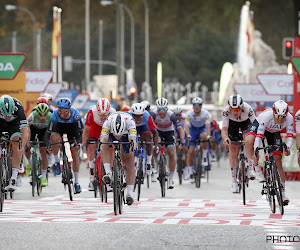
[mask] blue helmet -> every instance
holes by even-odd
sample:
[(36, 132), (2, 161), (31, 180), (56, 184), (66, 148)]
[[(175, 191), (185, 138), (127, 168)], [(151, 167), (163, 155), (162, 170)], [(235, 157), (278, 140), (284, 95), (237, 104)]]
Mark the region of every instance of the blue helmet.
[(57, 106), (60, 108), (70, 108), (71, 106), (71, 102), (69, 98), (60, 98), (57, 103)]

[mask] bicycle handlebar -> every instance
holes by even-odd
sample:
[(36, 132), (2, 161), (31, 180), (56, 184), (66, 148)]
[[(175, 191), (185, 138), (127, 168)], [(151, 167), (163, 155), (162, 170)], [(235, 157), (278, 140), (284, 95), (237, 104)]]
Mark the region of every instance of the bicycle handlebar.
[(263, 147), (259, 147), (255, 149), (255, 156), (257, 157), (260, 149), (261, 150), (265, 150), (269, 153), (272, 153), (277, 150), (280, 149), (280, 148), (282, 145), (285, 151), (287, 150), (287, 146), (286, 143), (282, 142), (281, 145), (270, 145)]

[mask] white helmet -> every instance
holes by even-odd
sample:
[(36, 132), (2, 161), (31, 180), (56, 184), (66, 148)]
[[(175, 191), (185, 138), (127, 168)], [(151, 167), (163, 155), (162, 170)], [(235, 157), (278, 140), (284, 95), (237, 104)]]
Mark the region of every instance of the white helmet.
[(160, 98), (156, 100), (156, 104), (157, 108), (167, 108), (168, 106), (168, 100), (165, 98)]
[(228, 104), (231, 108), (235, 109), (237, 108), (241, 108), (243, 105), (243, 101), (242, 97), (238, 94), (234, 94), (230, 96), (228, 100)]
[(45, 94), (41, 95), (41, 97), (45, 97), (48, 101), (52, 101), (52, 95), (47, 93), (43, 93)]
[(203, 103), (202, 99), (199, 97), (194, 97), (192, 101), (192, 104), (198, 104), (202, 105)]
[(141, 103), (134, 103), (131, 107), (132, 114), (137, 115), (143, 115), (145, 110), (145, 108), (143, 104)]
[(173, 111), (174, 111), (175, 114), (180, 114), (182, 112), (182, 108), (180, 107), (175, 107)]
[(278, 115), (285, 116), (287, 115), (288, 111), (288, 104), (285, 102), (281, 100), (277, 101), (273, 104), (272, 110), (273, 108), (273, 113)]
[(125, 114), (123, 113), (116, 113), (112, 115), (111, 126), (111, 130), (112, 134), (118, 136), (122, 136), (125, 130), (126, 124)]
[(98, 111), (98, 112), (103, 113), (105, 113), (109, 111), (110, 107), (110, 102), (105, 98), (100, 98), (97, 102), (96, 106)]
[(149, 108), (150, 110), (150, 103), (149, 102), (145, 100), (145, 101), (140, 102), (144, 105), (145, 110), (147, 110)]

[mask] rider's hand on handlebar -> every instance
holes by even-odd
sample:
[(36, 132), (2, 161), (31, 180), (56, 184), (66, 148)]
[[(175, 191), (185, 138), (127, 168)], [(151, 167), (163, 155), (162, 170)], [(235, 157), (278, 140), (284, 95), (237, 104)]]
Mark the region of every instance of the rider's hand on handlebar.
[(231, 143), (230, 139), (228, 137), (224, 139), (223, 144), (225, 146), (229, 146)]
[(284, 149), (284, 152), (285, 156), (289, 156), (290, 154), (290, 148), (287, 147), (285, 151)]

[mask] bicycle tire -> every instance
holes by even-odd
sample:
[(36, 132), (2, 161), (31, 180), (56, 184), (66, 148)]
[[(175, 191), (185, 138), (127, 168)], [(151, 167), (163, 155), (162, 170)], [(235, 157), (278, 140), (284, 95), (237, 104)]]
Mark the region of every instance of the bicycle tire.
[(159, 177), (161, 189), (161, 193), (162, 197), (165, 197), (166, 187), (166, 169), (165, 162), (163, 158), (163, 157), (162, 155), (160, 159), (159, 172)]
[(65, 173), (65, 178), (66, 184), (68, 188), (68, 190), (70, 201), (73, 201), (73, 188), (71, 180), (71, 171), (70, 173), (71, 167), (70, 169), (69, 163), (66, 156), (64, 156), (63, 161), (63, 166)]
[(101, 198), (101, 201), (107, 203), (107, 187), (105, 183), (103, 182), (102, 178), (105, 174), (105, 171), (104, 166), (99, 158), (100, 166), (101, 166), (100, 169), (101, 173), (99, 175), (99, 190)]
[(99, 176), (98, 161), (96, 160), (95, 168), (94, 177), (93, 185), (94, 187), (94, 198), (97, 198), (98, 186), (99, 188), (99, 192), (101, 199), (102, 197), (101, 198), (101, 193), (100, 189), (101, 189), (99, 185), (100, 179), (99, 181)]
[(140, 157), (139, 160), (139, 165), (137, 173), (137, 177), (138, 181), (137, 185), (138, 185), (137, 199), (139, 202), (140, 197), (142, 180), (143, 176), (143, 157)]
[(38, 165), (38, 169), (37, 184), (37, 193), (39, 197), (42, 191), (41, 178), (41, 161), (39, 158)]
[(4, 168), (3, 167), (4, 160), (2, 156), (0, 159), (0, 212), (4, 211), (3, 210), (5, 195), (5, 189), (4, 191), (5, 185), (3, 171)]
[(37, 171), (36, 170), (37, 156), (35, 152), (33, 152), (32, 155), (31, 165), (31, 169), (32, 185), (32, 195), (34, 198), (35, 194), (36, 180), (36, 175)]
[(150, 175), (147, 175), (147, 188), (151, 187), (150, 186)]
[(245, 161), (243, 158), (241, 161), (241, 166), (242, 172), (241, 170), (242, 178), (242, 187), (243, 201), (243, 205), (246, 205), (246, 178), (245, 165)]
[(122, 214), (123, 207), (123, 203), (125, 203), (124, 198), (124, 193), (123, 172), (122, 166), (121, 166), (118, 172), (119, 174), (118, 176), (120, 181), (119, 184), (120, 185), (119, 188), (119, 201), (118, 205), (119, 209), (119, 214)]
[(117, 161), (118, 160), (114, 159), (113, 166), (113, 196), (114, 210), (114, 214), (116, 215), (118, 214), (118, 210), (119, 204), (118, 206), (119, 200), (119, 196), (118, 179), (118, 166)]
[(269, 177), (268, 179), (269, 181), (267, 191), (267, 193), (269, 205), (273, 214), (274, 213), (276, 212), (275, 197), (275, 193), (273, 192), (274, 188), (274, 181), (272, 173), (271, 174), (270, 169), (268, 173), (267, 173)]
[(276, 163), (274, 161), (275, 166), (274, 167), (275, 177), (276, 195), (279, 208), (279, 210), (282, 216), (284, 213), (284, 207), (282, 193), (281, 181), (277, 166), (276, 167)]
[(177, 158), (178, 156), (177, 161), (177, 169), (179, 181), (179, 185), (182, 185), (183, 173), (183, 163), (182, 154), (182, 150), (180, 150), (178, 155)]
[(202, 172), (201, 155), (199, 151), (197, 153), (197, 165), (195, 177), (195, 184), (196, 188), (200, 188), (201, 186), (201, 178)]

